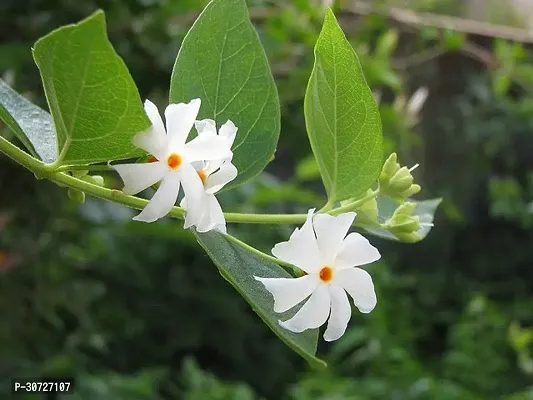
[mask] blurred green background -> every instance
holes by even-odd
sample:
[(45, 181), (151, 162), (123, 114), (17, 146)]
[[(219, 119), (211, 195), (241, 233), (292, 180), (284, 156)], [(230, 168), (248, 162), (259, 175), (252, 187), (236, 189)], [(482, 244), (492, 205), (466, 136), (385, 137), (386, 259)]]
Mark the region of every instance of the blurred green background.
[[(63, 399), (298, 399), (351, 400), (480, 399), (533, 400), (533, 86), (533, 58), (529, 45), (424, 26), (408, 26), (379, 15), (357, 15), (347, 3), (335, 4), (338, 17), (359, 55), (368, 80), (380, 104), (386, 142), (385, 156), (397, 150), (402, 165), (422, 164), (414, 173), (423, 190), (418, 198), (444, 197), (433, 230), (425, 240), (412, 246), (370, 238), (383, 254), (383, 260), (369, 267), (378, 291), (378, 307), (369, 315), (354, 314), (345, 337), (331, 345), (321, 341), (318, 354), (329, 362), (329, 369), (315, 371), (273, 335), (238, 294), (224, 280), (181, 223), (169, 219), (154, 224), (132, 223), (133, 210), (88, 198), (82, 206), (69, 200), (66, 190), (36, 178), (4, 157), (0, 157), (0, 399), (10, 398), (10, 376), (76, 376), (76, 393)], [(0, 73), (5, 80), (30, 99), (45, 107), (40, 78), (29, 49), (38, 38), (61, 25), (78, 21), (100, 7), (106, 11), (110, 40), (128, 65), (143, 98), (149, 98), (163, 108), (167, 101), (170, 73), (183, 36), (206, 1), (189, 0), (2, 0), (0, 7)], [(220, 197), (226, 211), (255, 212), (303, 212), (326, 201), (306, 136), (302, 107), (304, 92), (313, 61), (312, 49), (321, 25), (325, 2), (305, 0), (285, 1), (250, 1), (251, 14), (272, 65), (282, 105), (282, 132), (276, 158), (258, 179)], [(274, 243), (286, 239), (294, 226), (228, 226), (231, 233), (268, 252)], [(421, 11), (456, 13), (457, 1), (418, 1)], [(408, 102), (420, 87), (430, 95), (422, 106)], [(121, 188), (117, 176), (106, 177), (107, 185)], [(510, 21), (524, 20), (520, 12), (511, 14)], [(4, 126), (0, 133), (15, 140)]]

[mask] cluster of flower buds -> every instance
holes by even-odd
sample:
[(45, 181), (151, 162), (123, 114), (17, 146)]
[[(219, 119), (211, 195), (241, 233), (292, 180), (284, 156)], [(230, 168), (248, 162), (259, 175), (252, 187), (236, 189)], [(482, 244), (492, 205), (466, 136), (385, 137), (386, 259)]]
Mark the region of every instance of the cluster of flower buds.
[(413, 183), (414, 179), (411, 172), (419, 166), (417, 164), (409, 169), (406, 167), (401, 167), (397, 161), (397, 157), (396, 153), (392, 153), (384, 164), (378, 181), (379, 183), (380, 193), (384, 194), (401, 203), (402, 203), (408, 198), (418, 193), (421, 189), (420, 185)]
[[(78, 178), (89, 183), (94, 184), (100, 186), (105, 186), (104, 178), (99, 175), (88, 175), (87, 169), (82, 171), (73, 171), (73, 176)], [(78, 204), (83, 204), (85, 201), (85, 193), (81, 191), (72, 188), (68, 188), (68, 197), (74, 202)]]
[(405, 242), (413, 243), (421, 240), (421, 236), (418, 234), (421, 224), (418, 216), (412, 214), (416, 208), (416, 204), (411, 202), (404, 202), (403, 204), (399, 205), (391, 217), (387, 220), (383, 226), (396, 236), (399, 239)]

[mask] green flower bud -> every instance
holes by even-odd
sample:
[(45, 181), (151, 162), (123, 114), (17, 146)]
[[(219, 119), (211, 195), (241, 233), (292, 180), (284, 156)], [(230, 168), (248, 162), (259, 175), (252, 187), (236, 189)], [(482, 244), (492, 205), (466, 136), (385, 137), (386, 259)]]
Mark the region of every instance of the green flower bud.
[(414, 232), (410, 233), (400, 232), (395, 233), (393, 232), (396, 237), (403, 242), (408, 243), (414, 243), (419, 242), (422, 238), (418, 233)]
[(103, 177), (99, 175), (93, 175), (92, 178), (95, 184), (99, 186), (105, 186), (105, 182)]
[(420, 192), (421, 190), (421, 186), (417, 184), (413, 184), (410, 188), (403, 192), (402, 195), (404, 198), (408, 198)]
[(422, 238), (416, 233), (420, 228), (420, 221), (418, 216), (413, 216), (412, 214), (416, 207), (416, 203), (406, 202), (398, 207), (391, 218), (385, 223), (385, 227), (399, 239), (403, 241), (411, 242), (420, 240)]
[(78, 204), (83, 204), (85, 200), (85, 193), (75, 189), (69, 188), (68, 191), (68, 197), (74, 202)]
[(104, 178), (102, 176), (98, 175), (87, 175), (81, 178), (84, 181), (100, 186), (104, 186), (105, 184)]
[(397, 160), (397, 154), (393, 152), (385, 162), (379, 177), (379, 183), (380, 193), (384, 194), (401, 203), (407, 198), (419, 192), (421, 190), (421, 186), (413, 183), (414, 179), (411, 173), (418, 165), (418, 164), (409, 169), (406, 167), (401, 167)]
[[(364, 202), (362, 205), (351, 209), (357, 213), (356, 221), (358, 224), (367, 226), (368, 227), (374, 227), (379, 228), (380, 224), (378, 221), (378, 205), (375, 197), (374, 197)], [(342, 207), (355, 202), (373, 194), (375, 192), (371, 189), (369, 189), (360, 196), (343, 201), (340, 202)]]
[(383, 166), (380, 174), (379, 179), (380, 186), (387, 186), (388, 182), (391, 178), (398, 170), (400, 166), (397, 162), (397, 153), (392, 153), (385, 162)]
[(399, 169), (392, 177), (389, 181), (389, 189), (394, 192), (399, 193), (403, 192), (409, 189), (413, 183), (413, 177), (410, 172), (408, 168), (404, 166)]

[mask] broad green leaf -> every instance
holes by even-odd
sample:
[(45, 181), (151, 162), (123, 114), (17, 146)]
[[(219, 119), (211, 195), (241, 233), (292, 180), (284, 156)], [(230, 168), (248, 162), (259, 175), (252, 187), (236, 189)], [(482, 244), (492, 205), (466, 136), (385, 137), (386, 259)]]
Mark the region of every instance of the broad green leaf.
[(232, 120), (239, 129), (233, 147), (233, 161), (239, 172), (239, 176), (225, 188), (235, 187), (259, 174), (272, 158), (278, 141), (280, 126), (280, 109), (277, 91), (263, 48), (250, 20), (244, 0), (212, 0), (198, 18), (184, 39), (173, 69), (170, 90), (170, 99), (172, 103), (187, 102), (194, 98), (201, 98), (202, 104), (198, 119), (208, 118), (214, 119), (219, 127), (228, 120)]
[(313, 152), (317, 160), (321, 174), (330, 202), (340, 201), (357, 196), (366, 191), (377, 178), (382, 166), (382, 140), (381, 123), (377, 105), (366, 82), (357, 56), (338, 24), (331, 10), (327, 10), (323, 27), (315, 47), (315, 62), (307, 88), (304, 105), (306, 125)]
[[(420, 236), (422, 240), (429, 234), (436, 210), (442, 201), (440, 198), (418, 201), (409, 198), (409, 202), (413, 202), (417, 205), (413, 213), (414, 216), (418, 216), (422, 226), (420, 228), (417, 232)], [(384, 196), (378, 196), (377, 202), (378, 204), (378, 222), (383, 223), (392, 216), (398, 204), (388, 197)], [(373, 235), (387, 239), (398, 241), (398, 238), (393, 234), (387, 230), (379, 228), (373, 228), (365, 227), (364, 229)], [(357, 224), (357, 217), (356, 219), (356, 226)]]
[(48, 102), (56, 129), (61, 161), (71, 164), (81, 164), (127, 158), (143, 153), (130, 142), (136, 133), (146, 130), (151, 124), (146, 116), (136, 87), (122, 59), (116, 53), (107, 37), (104, 14), (99, 11), (77, 24), (66, 26), (56, 30), (37, 41), (33, 50), (34, 59), (39, 68)]
[(286, 271), (276, 264), (262, 260), (239, 245), (230, 241), (221, 233), (212, 231), (204, 234), (195, 233), (200, 244), (214, 262), (222, 276), (234, 287), (275, 334), (284, 342), (312, 365), (325, 366), (323, 361), (315, 357), (318, 338), (318, 329), (310, 330), (297, 334), (284, 329), (279, 325), (278, 320), (287, 320), (295, 313), (291, 311), (279, 314), (273, 311), (273, 298), (260, 282), (256, 281), (253, 276), (266, 277), (291, 277)]
[(32, 155), (37, 156), (46, 163), (51, 163), (57, 159), (57, 142), (53, 123), (50, 114), (28, 100), (15, 91), (0, 78), (0, 118), (13, 132)]

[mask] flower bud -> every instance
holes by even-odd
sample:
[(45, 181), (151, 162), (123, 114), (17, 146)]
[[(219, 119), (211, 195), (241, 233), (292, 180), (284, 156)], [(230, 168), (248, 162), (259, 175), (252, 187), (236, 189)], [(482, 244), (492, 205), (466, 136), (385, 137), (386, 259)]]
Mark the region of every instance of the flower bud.
[(420, 228), (420, 222), (419, 217), (412, 214), (416, 207), (416, 203), (406, 202), (398, 207), (390, 219), (385, 222), (385, 227), (399, 239), (403, 241), (411, 242), (420, 240), (422, 238), (416, 233)]
[(83, 204), (85, 200), (85, 193), (75, 189), (69, 188), (68, 191), (68, 197), (74, 202), (78, 204)]
[(379, 179), (379, 183), (380, 193), (384, 194), (399, 202), (403, 202), (407, 198), (419, 192), (421, 190), (421, 186), (413, 183), (414, 179), (411, 173), (418, 165), (418, 164), (409, 169), (406, 167), (401, 167), (397, 161), (397, 157), (396, 153), (392, 153), (384, 164)]
[(408, 168), (404, 166), (397, 170), (395, 174), (390, 178), (389, 182), (389, 186), (390, 190), (396, 193), (401, 193), (407, 190), (412, 186), (413, 182), (413, 177), (410, 172)]
[(81, 178), (84, 181), (100, 186), (105, 186), (105, 182), (103, 177), (99, 175), (87, 175)]

